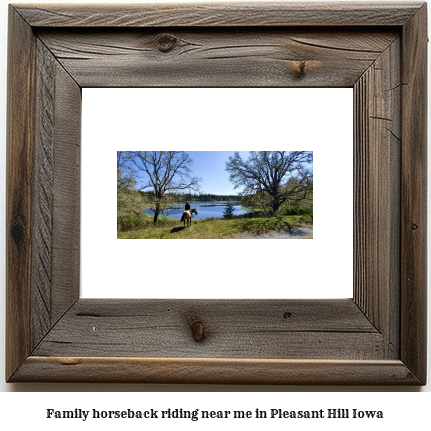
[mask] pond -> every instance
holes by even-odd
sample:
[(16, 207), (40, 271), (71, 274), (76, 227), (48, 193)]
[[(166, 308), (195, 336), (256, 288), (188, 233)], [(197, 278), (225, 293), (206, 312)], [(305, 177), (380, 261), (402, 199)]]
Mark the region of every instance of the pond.
[[(207, 202), (190, 202), (191, 208), (196, 208), (198, 215), (194, 215), (193, 218), (197, 219), (201, 218), (222, 217), (224, 212), (227, 205), (227, 201), (209, 201)], [(177, 218), (181, 218), (182, 214), (184, 210), (185, 202), (180, 202), (169, 207), (169, 217)], [(249, 212), (249, 210), (242, 208), (239, 202), (233, 202), (234, 215), (240, 215), (245, 214)], [(141, 211), (145, 214), (153, 215), (155, 213), (150, 209), (145, 209)]]

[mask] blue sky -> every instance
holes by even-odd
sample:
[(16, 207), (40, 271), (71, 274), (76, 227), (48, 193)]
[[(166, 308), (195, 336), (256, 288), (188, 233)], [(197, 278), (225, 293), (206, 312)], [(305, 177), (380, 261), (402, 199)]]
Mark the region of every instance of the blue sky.
[[(196, 176), (202, 178), (201, 189), (203, 193), (208, 193), (212, 194), (225, 195), (232, 194), (236, 195), (240, 190), (238, 189), (234, 189), (229, 180), (229, 173), (225, 171), (226, 163), (231, 155), (232, 157), (235, 151), (189, 151), (188, 153), (193, 161), (193, 168), (192, 176)], [(239, 151), (240, 154), (243, 159), (247, 159), (249, 156), (249, 151)]]

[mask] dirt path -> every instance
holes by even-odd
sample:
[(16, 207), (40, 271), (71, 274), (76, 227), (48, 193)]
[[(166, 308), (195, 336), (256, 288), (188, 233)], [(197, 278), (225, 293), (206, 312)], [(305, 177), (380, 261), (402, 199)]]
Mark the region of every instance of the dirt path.
[(289, 230), (271, 233), (269, 234), (259, 235), (252, 237), (246, 237), (242, 239), (313, 239), (313, 227), (304, 227), (302, 228), (295, 229), (293, 230)]

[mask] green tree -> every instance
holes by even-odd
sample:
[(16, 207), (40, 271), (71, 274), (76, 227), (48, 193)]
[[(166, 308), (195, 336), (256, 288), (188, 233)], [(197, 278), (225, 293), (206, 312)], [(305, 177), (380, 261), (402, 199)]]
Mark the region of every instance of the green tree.
[(185, 190), (200, 191), (200, 178), (191, 176), (192, 168), (192, 160), (186, 152), (180, 151), (135, 151), (133, 152), (127, 152), (128, 166), (132, 168), (136, 177), (139, 191), (144, 191), (149, 190), (153, 192), (151, 199), (152, 211), (154, 211), (154, 223), (156, 223), (160, 213), (168, 212), (169, 205), (173, 202), (175, 196)]
[(223, 217), (227, 219), (231, 219), (234, 214), (234, 212), (233, 203), (230, 201), (228, 201), (225, 208), (223, 213)]
[(309, 179), (310, 184), (308, 188), (304, 188), (300, 191), (297, 178), (291, 178), (286, 186), (287, 190), (285, 191), (288, 193), (292, 190), (298, 190), (298, 193), (292, 193), (288, 199), (284, 202), (283, 207), (286, 208), (300, 208), (298, 207), (312, 208), (313, 204), (313, 178)]
[(230, 175), (229, 179), (233, 184), (235, 188), (242, 188), (242, 195), (260, 198), (264, 204), (269, 198), (269, 204), (273, 212), (277, 211), (282, 204), (289, 201), (297, 200), (306, 195), (312, 193), (313, 181), (312, 165), (313, 157), (313, 153), (308, 151), (293, 151), (289, 152), (281, 151), (263, 151), (257, 152), (251, 151), (248, 160), (243, 160), (237, 151), (226, 163), (226, 170)]
[(132, 214), (140, 214), (147, 201), (145, 196), (137, 191), (136, 186), (136, 181), (133, 170), (127, 164), (127, 155), (123, 152), (117, 152), (117, 216), (121, 217), (122, 216)]

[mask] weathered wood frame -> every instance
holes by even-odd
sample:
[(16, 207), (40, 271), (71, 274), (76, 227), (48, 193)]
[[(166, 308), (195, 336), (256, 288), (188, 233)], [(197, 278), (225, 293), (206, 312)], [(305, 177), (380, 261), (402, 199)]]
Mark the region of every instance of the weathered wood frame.
[[(400, 4), (336, 3), (323, 4), (125, 5), (49, 5), (11, 6), (9, 17), (7, 192), (7, 350), (6, 377), (7, 381), (264, 383), (281, 384), (370, 384), (421, 385), (426, 383), (426, 59), (427, 32), (425, 3)], [(116, 86), (300, 86), (353, 87), (355, 104), (354, 159), (354, 299), (341, 300), (92, 300), (79, 298), (79, 183), (81, 88)]]

